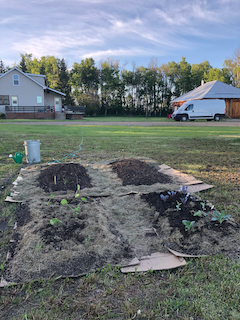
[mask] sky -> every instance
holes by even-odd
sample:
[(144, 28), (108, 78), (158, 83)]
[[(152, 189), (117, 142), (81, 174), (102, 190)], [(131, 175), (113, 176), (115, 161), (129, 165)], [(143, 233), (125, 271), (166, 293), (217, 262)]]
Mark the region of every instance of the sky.
[(240, 47), (240, 0), (0, 0), (0, 58), (5, 65), (12, 66), (20, 62), (20, 53), (32, 53), (33, 57), (39, 58), (47, 55), (66, 60), (68, 68), (71, 68), (74, 62), (80, 63), (84, 59), (92, 57), (95, 61), (97, 67), (103, 61), (109, 59), (118, 60), (123, 68), (130, 70), (134, 67), (143, 66), (147, 67), (152, 59), (160, 65), (173, 61), (180, 62), (184, 56), (189, 64), (198, 64), (207, 60), (212, 67), (222, 68), (225, 59), (231, 58), (236, 50)]

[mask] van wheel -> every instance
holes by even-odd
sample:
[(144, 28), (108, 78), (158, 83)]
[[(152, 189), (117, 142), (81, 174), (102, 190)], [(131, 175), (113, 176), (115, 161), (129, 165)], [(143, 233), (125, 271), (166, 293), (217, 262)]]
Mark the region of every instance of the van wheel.
[(181, 120), (182, 121), (187, 121), (188, 117), (186, 115), (182, 115)]
[(220, 121), (220, 116), (216, 114), (214, 117), (215, 122), (216, 121)]

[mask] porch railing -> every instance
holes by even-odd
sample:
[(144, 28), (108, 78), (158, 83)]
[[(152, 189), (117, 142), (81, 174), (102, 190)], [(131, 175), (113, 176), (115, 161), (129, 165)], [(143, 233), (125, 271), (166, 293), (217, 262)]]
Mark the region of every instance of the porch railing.
[(54, 112), (54, 106), (5, 106), (5, 109), (6, 113), (39, 113)]

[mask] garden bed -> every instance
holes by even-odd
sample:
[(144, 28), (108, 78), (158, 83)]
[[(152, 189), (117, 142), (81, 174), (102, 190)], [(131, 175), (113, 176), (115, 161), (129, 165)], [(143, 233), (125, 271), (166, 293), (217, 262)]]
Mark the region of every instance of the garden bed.
[[(223, 253), (233, 259), (239, 258), (239, 226), (231, 218), (221, 223), (211, 220), (214, 216), (214, 209), (211, 204), (187, 193), (187, 190), (179, 190), (180, 184), (172, 178), (158, 171), (158, 165), (149, 159), (140, 158), (136, 159), (120, 159), (95, 163), (88, 162), (30, 166), (20, 173), (23, 178), (15, 188), (19, 193), (16, 199), (23, 202), (18, 207), (16, 214), (17, 229), (13, 231), (12, 241), (10, 245), (9, 256), (4, 269), (4, 278), (11, 282), (27, 281), (36, 278), (48, 278), (52, 276), (75, 276), (93, 271), (109, 263), (113, 265), (122, 265), (126, 264), (135, 257), (145, 256), (155, 252), (167, 252), (166, 247), (186, 253), (198, 255)], [(195, 221), (193, 227), (187, 232), (182, 220)]]

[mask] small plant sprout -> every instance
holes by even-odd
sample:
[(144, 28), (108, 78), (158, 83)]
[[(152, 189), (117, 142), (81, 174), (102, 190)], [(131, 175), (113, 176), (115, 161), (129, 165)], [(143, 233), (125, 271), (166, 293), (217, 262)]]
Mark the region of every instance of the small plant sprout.
[(184, 206), (186, 204), (188, 199), (189, 193), (183, 198), (180, 198), (181, 201)]
[(185, 194), (187, 193), (188, 186), (183, 185), (181, 190), (179, 187), (180, 192), (181, 192)]
[(178, 212), (179, 211), (182, 209), (180, 207), (182, 203), (177, 201), (176, 207)]
[(61, 202), (62, 205), (67, 204), (71, 210), (72, 210), (77, 214), (79, 214), (79, 212), (81, 209), (80, 205), (83, 201), (87, 201), (87, 199), (82, 197), (80, 202), (79, 203), (76, 207), (71, 207), (67, 201), (66, 199), (62, 199)]
[(45, 202), (46, 205), (49, 205), (51, 200), (54, 196), (55, 195), (51, 194), (49, 199), (48, 202)]
[(60, 223), (62, 223), (62, 221), (57, 218), (53, 218), (50, 220), (50, 224), (53, 225), (54, 225), (59, 222)]
[(225, 211), (223, 209), (221, 213), (218, 213), (218, 212), (214, 210), (214, 212), (213, 212), (215, 216), (215, 217), (212, 218), (211, 221), (219, 221), (220, 225), (221, 223), (222, 225), (223, 221), (227, 221), (228, 219), (229, 217), (230, 219), (230, 215), (225, 215)]
[(161, 201), (162, 199), (165, 203), (169, 197), (168, 195), (164, 196), (163, 194), (160, 194)]
[(185, 231), (190, 231), (192, 229), (192, 231), (194, 231), (193, 226), (195, 223), (195, 221), (182, 220), (182, 222), (185, 226)]
[(202, 217), (203, 216), (207, 216), (207, 213), (205, 212), (200, 211), (202, 210), (198, 210), (195, 214), (194, 212), (194, 216)]
[(80, 185), (78, 183), (77, 188), (75, 195), (75, 198), (79, 197), (79, 195), (78, 191), (80, 191)]
[(168, 191), (167, 194), (168, 192), (169, 196), (173, 196), (176, 195), (176, 191)]
[(202, 210), (204, 210), (205, 212), (206, 208), (205, 203), (204, 202), (200, 202), (201, 206), (202, 206)]

